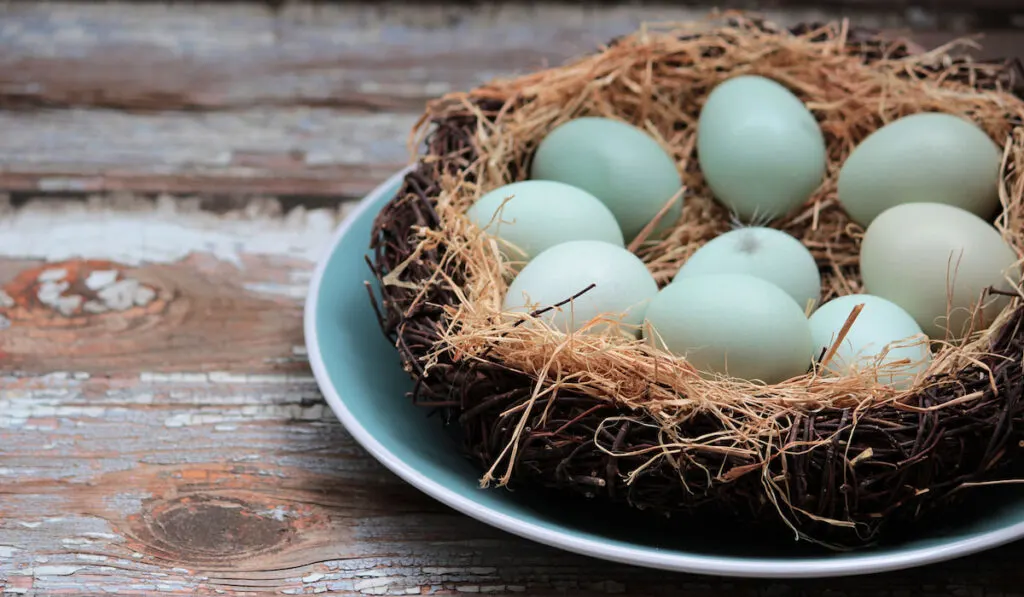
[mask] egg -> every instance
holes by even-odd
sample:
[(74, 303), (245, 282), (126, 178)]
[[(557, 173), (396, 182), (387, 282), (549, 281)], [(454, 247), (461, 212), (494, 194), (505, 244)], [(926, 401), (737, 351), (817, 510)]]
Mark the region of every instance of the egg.
[(897, 305), (880, 297), (863, 294), (855, 294), (836, 298), (825, 303), (809, 319), (816, 357), (823, 356), (834, 344), (852, 312), (860, 304), (864, 305), (831, 359), (825, 365), (825, 372), (834, 375), (854, 374), (865, 371), (876, 371), (878, 382), (902, 389), (909, 387), (920, 373), (927, 369), (931, 359), (927, 339), (913, 317)]
[(799, 240), (780, 230), (763, 227), (744, 227), (719, 235), (700, 248), (690, 256), (676, 275), (674, 281), (694, 276), (721, 273), (746, 274), (761, 278), (777, 286), (786, 292), (802, 307), (816, 304), (820, 297), (821, 280), (817, 264), (809, 251)]
[(486, 193), (467, 210), (467, 217), (486, 232), (502, 241), (502, 252), (512, 261), (528, 261), (545, 250), (559, 243), (576, 240), (598, 240), (624, 247), (623, 236), (613, 215), (604, 204), (587, 192), (567, 184), (554, 181), (531, 180), (508, 184)]
[(715, 197), (745, 221), (768, 221), (785, 214), (807, 201), (823, 179), (827, 158), (824, 137), (813, 115), (797, 97), (781, 84), (765, 77), (745, 75), (729, 79), (715, 87), (707, 98), (698, 118), (697, 149), (699, 164), (705, 180)]
[[(995, 228), (977, 216), (958, 207), (936, 203), (907, 203), (890, 208), (879, 215), (866, 230), (860, 252), (861, 275), (867, 292), (892, 301), (910, 314), (929, 337), (937, 339), (959, 339), (971, 328), (976, 330), (987, 327), (1007, 303), (1009, 298), (990, 294), (981, 307), (979, 320), (972, 322), (970, 315), (978, 304), (984, 289), (990, 286), (1006, 291), (1012, 288), (1005, 276), (1020, 281), (1020, 271), (1016, 254)], [(947, 312), (947, 300), (951, 310)]]
[[(635, 238), (642, 230), (682, 188), (682, 181), (674, 160), (655, 139), (642, 130), (621, 121), (599, 117), (580, 117), (557, 126), (542, 139), (532, 161), (530, 177), (534, 179), (559, 181), (581, 188), (601, 200), (615, 216), (627, 242)], [(682, 201), (680, 196), (656, 225), (654, 237), (661, 235), (672, 228), (680, 216)]]
[(677, 280), (660, 291), (651, 301), (646, 313), (643, 331), (649, 344), (683, 357), (700, 372), (725, 375), (772, 384), (803, 374), (811, 367), (812, 345), (810, 327), (803, 310), (785, 291), (760, 278), (744, 274), (711, 274)]
[[(647, 305), (657, 292), (657, 284), (645, 265), (637, 256), (618, 245), (592, 240), (580, 240), (559, 244), (544, 251), (524, 266), (509, 286), (502, 306), (506, 312), (522, 313), (552, 306), (567, 300), (593, 285), (591, 289), (569, 303), (538, 316), (557, 330), (565, 332), (577, 331), (587, 326), (587, 331), (603, 331), (608, 327), (607, 322), (588, 325), (596, 317), (618, 321), (621, 325), (639, 328)], [(636, 331), (623, 328), (625, 332), (635, 335)]]
[(943, 113), (921, 113), (900, 118), (880, 128), (861, 142), (842, 165), (837, 182), (838, 199), (849, 217), (866, 227), (883, 211), (898, 204), (914, 202), (940, 203), (956, 206), (987, 219), (994, 216), (999, 207), (998, 190), (1001, 149), (985, 132), (966, 119)]

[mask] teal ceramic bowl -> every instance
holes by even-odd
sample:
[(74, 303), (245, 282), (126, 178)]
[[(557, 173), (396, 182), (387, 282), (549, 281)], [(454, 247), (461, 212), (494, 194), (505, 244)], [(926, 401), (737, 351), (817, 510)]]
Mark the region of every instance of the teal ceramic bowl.
[(373, 219), (382, 206), (395, 195), (404, 172), (400, 172), (368, 196), (337, 232), (314, 272), (305, 310), (305, 338), (313, 371), (327, 402), (356, 440), (391, 471), (437, 500), (473, 518), (534, 541), (599, 558), (660, 569), (727, 576), (766, 577), (817, 577), (875, 573), (942, 561), (1000, 545), (1024, 536), (1024, 501), (1008, 492), (961, 519), (914, 540), (851, 553), (834, 553), (797, 542), (756, 542), (742, 529), (702, 528), (697, 520), (683, 532), (666, 533), (664, 524), (639, 513), (617, 511), (612, 517), (586, 502), (496, 489), (479, 489), (479, 470), (459, 454), (458, 447), (436, 418), (428, 418), (424, 409), (412, 405), (405, 395), (412, 385), (400, 366), (396, 351), (380, 332), (363, 282), (372, 278), (365, 262)]

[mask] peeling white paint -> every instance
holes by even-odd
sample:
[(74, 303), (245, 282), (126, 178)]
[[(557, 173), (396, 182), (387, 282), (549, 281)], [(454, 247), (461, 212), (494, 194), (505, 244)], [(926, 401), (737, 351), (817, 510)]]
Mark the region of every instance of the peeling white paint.
[(23, 569), (13, 570), (8, 573), (12, 576), (69, 576), (85, 568), (82, 566), (60, 565), (44, 565), (42, 566), (36, 566)]
[(149, 202), (138, 200), (131, 210), (104, 198), (89, 203), (87, 208), (81, 209), (71, 217), (67, 217), (64, 201), (33, 201), (6, 216), (0, 223), (0, 257), (40, 259), (52, 262), (78, 258), (102, 259), (130, 265), (178, 262), (193, 253), (206, 253), (242, 268), (243, 255), (286, 255), (314, 262), (327, 245), (338, 220), (337, 211), (329, 209), (305, 210), (296, 217), (281, 218), (270, 214), (229, 218), (206, 212), (186, 212), (175, 207), (173, 201)]
[(152, 372), (140, 372), (140, 381), (149, 384), (204, 384), (208, 383), (223, 384), (258, 384), (263, 385), (290, 384), (308, 384), (315, 383), (315, 379), (312, 375), (294, 374), (250, 374), (226, 372), (211, 372), (207, 373), (179, 372), (170, 373)]
[(77, 559), (87, 561), (99, 562), (108, 560), (107, 556), (92, 554), (77, 553), (76, 556)]
[(123, 311), (132, 307), (135, 303), (135, 298), (136, 292), (140, 287), (139, 281), (134, 279), (125, 279), (113, 283), (103, 288), (97, 292), (97, 297), (107, 306), (112, 310)]
[(373, 589), (384, 588), (393, 583), (396, 579), (392, 577), (385, 577), (381, 578), (375, 578), (358, 581), (354, 583), (353, 588), (357, 591), (372, 594), (380, 594), (369, 592)]
[(86, 287), (91, 290), (96, 291), (114, 283), (117, 279), (119, 272), (116, 270), (97, 270), (90, 273), (85, 282)]
[(62, 268), (52, 268), (41, 271), (37, 278), (37, 281), (42, 283), (51, 282), (57, 282), (65, 279), (67, 275), (66, 269)]
[(307, 295), (308, 285), (288, 285), (265, 283), (248, 283), (243, 286), (245, 290), (256, 293), (275, 295), (298, 300), (304, 299)]
[(325, 578), (325, 575), (321, 573), (313, 573), (301, 578), (302, 583), (311, 583), (316, 582)]
[(69, 287), (70, 283), (66, 281), (45, 281), (38, 286), (37, 293), (37, 297), (40, 302), (48, 306), (54, 306), (56, 302)]
[(8, 559), (13, 557), (16, 552), (22, 551), (22, 549), (14, 546), (8, 545), (0, 545), (0, 558)]
[(15, 303), (14, 299), (8, 294), (4, 291), (0, 289), (0, 308), (5, 308), (14, 307)]

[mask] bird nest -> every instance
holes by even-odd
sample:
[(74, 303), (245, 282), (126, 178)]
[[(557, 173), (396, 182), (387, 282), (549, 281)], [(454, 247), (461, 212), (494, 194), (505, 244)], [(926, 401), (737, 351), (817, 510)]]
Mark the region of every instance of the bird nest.
[(1000, 194), (1003, 210), (994, 224), (1020, 255), (1024, 249), (1024, 103), (1019, 96), (1019, 63), (974, 63), (956, 43), (930, 52), (840, 23), (783, 29), (741, 15), (714, 21), (662, 28), (646, 27), (565, 65), (447, 95), (429, 104), (412, 137), (418, 161), (374, 223), (370, 265), (379, 282), (381, 324), (415, 383), (410, 397), (417, 405), (440, 410), (462, 438), (467, 455), (480, 465), (482, 486), (545, 487), (664, 514), (713, 513), (750, 523), (769, 523), (805, 539), (835, 547), (855, 547), (875, 542), (892, 521), (912, 521), (964, 495), (964, 489), (1014, 479), (1024, 421), (1022, 358), (1024, 351), (1024, 306), (1016, 294), (988, 328), (936, 347), (931, 365), (917, 386), (899, 391), (864, 376), (827, 377), (814, 374), (772, 385), (695, 375), (686, 361), (610, 333), (562, 333), (541, 325), (519, 325), (501, 314), (502, 298), (515, 271), (494, 242), (466, 219), (464, 211), (485, 192), (525, 177), (539, 141), (557, 125), (585, 114), (626, 120), (650, 133), (675, 158), (686, 188), (685, 209), (672, 232), (660, 240), (631, 243), (661, 286), (668, 283), (689, 254), (735, 224), (704, 183), (695, 153), (696, 123), (705, 97), (716, 84), (738, 74), (765, 75), (787, 86), (810, 108), (826, 137), (829, 163), (825, 180), (804, 207), (770, 224), (799, 238), (816, 258), (823, 280), (822, 300), (861, 291), (858, 258), (863, 229), (850, 221), (835, 200), (839, 167), (857, 143), (887, 122), (911, 113), (938, 111), (969, 117), (1004, 148)]

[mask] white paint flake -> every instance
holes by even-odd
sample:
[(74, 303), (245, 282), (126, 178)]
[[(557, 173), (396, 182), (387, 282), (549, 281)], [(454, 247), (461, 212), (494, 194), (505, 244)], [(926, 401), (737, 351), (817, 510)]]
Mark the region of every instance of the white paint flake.
[(115, 282), (119, 274), (118, 270), (97, 270), (90, 273), (86, 279), (85, 282), (86, 287), (93, 291), (97, 291)]
[(45, 281), (40, 284), (37, 291), (37, 297), (39, 301), (45, 305), (53, 307), (61, 296), (69, 287), (69, 282), (65, 281)]
[(97, 292), (97, 297), (109, 308), (116, 311), (124, 311), (135, 305), (135, 293), (139, 289), (140, 285), (139, 281), (134, 279), (125, 279), (113, 283), (103, 288)]
[(9, 308), (15, 306), (15, 301), (11, 296), (1, 289), (0, 290), (0, 308)]
[(83, 310), (88, 313), (94, 314), (98, 314), (103, 313), (109, 311), (109, 308), (104, 303), (94, 300), (88, 300), (83, 306)]
[(33, 576), (37, 577), (44, 576), (70, 576), (85, 568), (81, 566), (61, 565), (44, 565), (9, 571), (10, 576)]
[(8, 559), (13, 557), (15, 553), (23, 549), (14, 546), (8, 545), (0, 545), (0, 558), (4, 559)]
[(58, 282), (64, 280), (68, 274), (65, 268), (52, 268), (41, 271), (36, 280), (41, 283), (52, 282)]
[(74, 217), (67, 217), (66, 205), (82, 205), (55, 201), (32, 201), (0, 220), (0, 257), (39, 259), (54, 262), (79, 258), (98, 259), (133, 265), (178, 262), (193, 253), (205, 253), (240, 267), (243, 263), (242, 255), (274, 255), (294, 257), (310, 262), (315, 261), (327, 245), (338, 221), (337, 211), (332, 209), (305, 210), (294, 217), (281, 217), (268, 214), (229, 218), (206, 212), (182, 212), (170, 201), (157, 201), (157, 207), (140, 199), (134, 209), (128, 210), (101, 199), (89, 204), (89, 208), (77, 212)]

